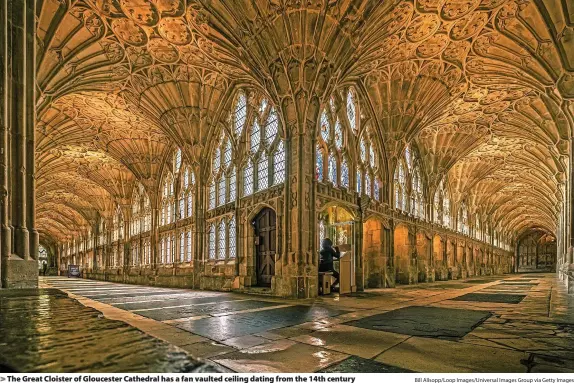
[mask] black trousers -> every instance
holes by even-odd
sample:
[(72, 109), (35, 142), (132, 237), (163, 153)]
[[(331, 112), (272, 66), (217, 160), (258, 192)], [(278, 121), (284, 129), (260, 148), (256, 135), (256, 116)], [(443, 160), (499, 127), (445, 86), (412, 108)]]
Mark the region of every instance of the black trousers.
[(319, 265), (319, 272), (330, 272), (332, 273), (335, 280), (332, 284), (333, 286), (338, 284), (339, 282), (339, 274), (334, 268), (333, 263), (323, 263)]

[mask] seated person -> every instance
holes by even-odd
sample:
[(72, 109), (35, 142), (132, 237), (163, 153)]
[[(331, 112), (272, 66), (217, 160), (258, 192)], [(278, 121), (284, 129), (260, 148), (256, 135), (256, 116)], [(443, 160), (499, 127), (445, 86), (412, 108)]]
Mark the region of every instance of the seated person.
[(324, 238), (321, 243), (320, 257), (319, 272), (331, 272), (336, 281), (331, 285), (337, 285), (339, 282), (339, 273), (334, 270), (334, 264), (333, 266), (334, 258), (339, 260), (340, 256), (340, 252), (337, 246), (333, 247), (333, 242), (328, 238)]

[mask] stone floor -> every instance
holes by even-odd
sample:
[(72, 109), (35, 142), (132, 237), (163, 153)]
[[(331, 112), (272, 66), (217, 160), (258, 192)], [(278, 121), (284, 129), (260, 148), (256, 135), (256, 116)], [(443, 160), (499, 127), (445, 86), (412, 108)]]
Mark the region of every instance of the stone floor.
[[(463, 281), (452, 281), (367, 291), (350, 296), (331, 295), (314, 300), (297, 301), (242, 294), (146, 287), (88, 280), (51, 277), (41, 279), (41, 287), (58, 289), (88, 307), (97, 310), (113, 323), (119, 320), (164, 342), (152, 347), (162, 355), (171, 355), (164, 348), (166, 343), (226, 370), (243, 372), (574, 372), (574, 297), (567, 295), (564, 287), (553, 274), (525, 274), (502, 277), (484, 277)], [(83, 345), (74, 343), (78, 329), (74, 312), (83, 306), (76, 304), (75, 309), (60, 309), (35, 319), (39, 339), (22, 354), (40, 353), (45, 348), (61, 353)], [(117, 352), (127, 357), (134, 350), (147, 350), (150, 339), (134, 329), (135, 341), (108, 334), (95, 337), (96, 326), (90, 330), (89, 344), (105, 343), (104, 338), (116, 343)], [(63, 366), (42, 361), (38, 368), (21, 358), (25, 370), (90, 370), (95, 364), (74, 364), (75, 358)], [(6, 311), (2, 303), (2, 316), (10, 315), (7, 327), (0, 321), (0, 342), (6, 343), (4, 333), (10, 333), (9, 342), (18, 342), (19, 329), (15, 311)], [(41, 328), (61, 316), (70, 328), (55, 327), (48, 332), (62, 333), (62, 343), (55, 339), (43, 342)], [(44, 299), (31, 299), (29, 310), (38, 310)], [(153, 370), (156, 365), (143, 363), (142, 370)], [(139, 370), (137, 363), (131, 370)]]

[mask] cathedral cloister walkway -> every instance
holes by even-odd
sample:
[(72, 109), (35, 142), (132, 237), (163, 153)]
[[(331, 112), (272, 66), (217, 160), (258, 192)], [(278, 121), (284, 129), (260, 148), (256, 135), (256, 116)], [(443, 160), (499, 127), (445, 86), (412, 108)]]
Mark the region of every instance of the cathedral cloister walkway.
[[(15, 349), (3, 353), (3, 365), (17, 364), (28, 371), (73, 370), (77, 371), (148, 370), (182, 371), (200, 367), (245, 372), (407, 372), (574, 372), (574, 297), (569, 296), (554, 274), (531, 273), (404, 286), (393, 289), (377, 289), (348, 296), (330, 295), (311, 300), (293, 300), (235, 293), (161, 288), (57, 277), (40, 278), (42, 299), (6, 299), (6, 295), (18, 292), (3, 291), (4, 304), (0, 305), (0, 319), (12, 318), (10, 325), (0, 327), (0, 339), (10, 339), (1, 346)], [(55, 321), (68, 324), (68, 331), (58, 333), (66, 349), (54, 339), (46, 342)], [(33, 307), (39, 315), (24, 316), (30, 322), (20, 323), (14, 314)], [(106, 324), (107, 333), (99, 336), (92, 324), (94, 317)], [(114, 331), (121, 328), (123, 347), (114, 347)], [(28, 337), (28, 342), (16, 342), (8, 336), (16, 334)], [(161, 362), (147, 363), (158, 356)], [(99, 314), (82, 314), (87, 309)], [(33, 362), (38, 355), (43, 355), (37, 363)], [(88, 364), (85, 359), (100, 362)], [(49, 299), (56, 295), (63, 299)]]

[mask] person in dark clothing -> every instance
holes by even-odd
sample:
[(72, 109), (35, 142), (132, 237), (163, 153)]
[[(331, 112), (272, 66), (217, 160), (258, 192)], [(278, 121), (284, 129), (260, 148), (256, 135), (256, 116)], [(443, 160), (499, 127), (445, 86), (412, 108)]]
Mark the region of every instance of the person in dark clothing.
[(333, 246), (332, 241), (328, 238), (324, 238), (321, 243), (320, 257), (319, 272), (331, 272), (336, 281), (331, 285), (337, 285), (339, 282), (339, 273), (334, 270), (334, 259), (340, 259), (340, 252), (337, 246)]
[(42, 265), (42, 267), (43, 275), (46, 276), (47, 269), (47, 265), (48, 266), (46, 261), (44, 261)]

